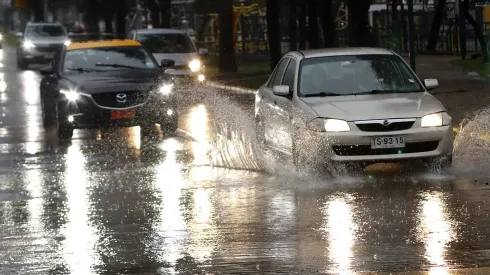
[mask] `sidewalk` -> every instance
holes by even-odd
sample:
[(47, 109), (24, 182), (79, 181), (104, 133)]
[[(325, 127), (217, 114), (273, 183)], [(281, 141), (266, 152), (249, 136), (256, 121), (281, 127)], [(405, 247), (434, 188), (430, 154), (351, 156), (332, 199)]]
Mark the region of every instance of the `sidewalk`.
[[(456, 56), (418, 56), (416, 60), (416, 70), (417, 74), (421, 80), (428, 78), (435, 78), (439, 80), (440, 87), (430, 92), (441, 101), (453, 118), (455, 125), (460, 123), (463, 119), (469, 116), (473, 113), (485, 107), (490, 107), (490, 83), (477, 75), (469, 74), (461, 69), (453, 66), (450, 62), (459, 58)], [(217, 78), (216, 81), (223, 86), (216, 86), (220, 88), (225, 88), (224, 86), (230, 86), (239, 87), (233, 89), (234, 92), (245, 93), (251, 93), (256, 90), (259, 86), (267, 81), (269, 75), (260, 74), (258, 75), (248, 75), (241, 77), (235, 74), (232, 79), (228, 78)]]

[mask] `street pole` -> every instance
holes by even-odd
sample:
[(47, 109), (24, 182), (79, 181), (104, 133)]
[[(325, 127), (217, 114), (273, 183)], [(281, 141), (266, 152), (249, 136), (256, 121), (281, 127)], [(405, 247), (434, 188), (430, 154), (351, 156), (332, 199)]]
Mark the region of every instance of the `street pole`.
[(459, 30), (459, 36), (460, 44), (461, 50), (460, 48), (461, 55), (461, 59), (464, 60), (466, 59), (467, 46), (466, 39), (466, 21), (463, 10), (461, 7), (461, 3), (462, 4), (460, 0), (456, 0), (456, 8), (455, 12), (458, 16)]
[(408, 12), (408, 30), (409, 50), (410, 66), (415, 73), (416, 70), (416, 64), (415, 43), (414, 23), (413, 4), (413, 0), (407, 0)]

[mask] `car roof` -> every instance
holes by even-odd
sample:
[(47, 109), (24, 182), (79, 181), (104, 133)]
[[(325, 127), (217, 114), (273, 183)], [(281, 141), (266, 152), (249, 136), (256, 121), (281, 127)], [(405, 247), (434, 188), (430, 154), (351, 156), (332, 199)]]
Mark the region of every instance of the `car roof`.
[(66, 50), (68, 51), (80, 49), (100, 48), (103, 47), (115, 47), (134, 46), (139, 47), (143, 46), (137, 41), (133, 40), (100, 40), (98, 41), (91, 41), (77, 42), (73, 42), (69, 45), (67, 46)]
[(155, 28), (153, 29), (135, 29), (136, 33), (143, 34), (186, 34), (183, 30), (164, 28)]
[(392, 51), (382, 48), (356, 47), (348, 47), (344, 48), (326, 48), (322, 49), (304, 50), (298, 52), (305, 58), (323, 57), (330, 56), (354, 55), (391, 55), (395, 54)]

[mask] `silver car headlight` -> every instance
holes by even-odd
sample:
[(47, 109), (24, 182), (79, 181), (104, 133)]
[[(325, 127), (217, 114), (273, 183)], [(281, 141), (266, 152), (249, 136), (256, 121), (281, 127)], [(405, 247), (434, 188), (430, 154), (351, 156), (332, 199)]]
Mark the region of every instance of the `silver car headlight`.
[(174, 84), (164, 84), (160, 87), (159, 92), (164, 95), (168, 95), (172, 93), (173, 85)]
[(325, 132), (346, 132), (350, 131), (350, 128), (347, 122), (347, 121), (336, 119), (324, 119), (318, 118), (311, 121), (308, 125), (309, 129), (311, 130)]
[(35, 43), (34, 45), (30, 40), (25, 40), (22, 45), (23, 48), (28, 50), (33, 48), (35, 47)]
[(200, 60), (199, 59), (195, 59), (191, 61), (188, 65), (190, 69), (192, 72), (196, 72), (200, 70), (202, 66), (202, 64)]
[(60, 93), (64, 95), (69, 101), (74, 102), (79, 99), (80, 95), (76, 91), (72, 90), (64, 89), (60, 89)]
[(447, 112), (438, 112), (440, 113), (435, 113), (424, 116), (421, 121), (421, 127), (425, 128), (430, 127), (438, 127), (450, 125), (452, 121), (452, 119)]

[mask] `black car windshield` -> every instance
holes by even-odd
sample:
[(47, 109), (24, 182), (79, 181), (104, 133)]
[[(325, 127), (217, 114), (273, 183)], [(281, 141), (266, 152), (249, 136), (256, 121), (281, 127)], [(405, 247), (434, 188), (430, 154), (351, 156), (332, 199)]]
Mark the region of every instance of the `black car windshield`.
[(50, 37), (67, 36), (63, 27), (58, 25), (32, 25), (34, 26), (30, 26), (26, 27), (25, 34), (26, 37)]
[(137, 34), (136, 40), (138, 40), (149, 52), (154, 53), (192, 53), (196, 52), (196, 50), (190, 39), (187, 35), (183, 34)]
[(159, 67), (156, 63), (142, 47), (134, 46), (125, 46), (123, 47), (109, 47), (95, 48), (71, 50), (66, 52), (63, 64), (63, 71), (66, 73), (78, 73), (104, 71), (115, 70), (142, 69), (153, 69)]
[(320, 94), (345, 95), (350, 95), (382, 93), (398, 93), (421, 92), (423, 91), (415, 76), (400, 57), (393, 55), (351, 55), (347, 56), (334, 56), (303, 59), (300, 64), (300, 68), (298, 86), (298, 96), (303, 97), (313, 97)]

